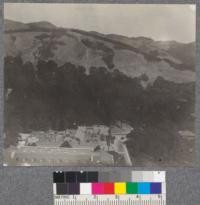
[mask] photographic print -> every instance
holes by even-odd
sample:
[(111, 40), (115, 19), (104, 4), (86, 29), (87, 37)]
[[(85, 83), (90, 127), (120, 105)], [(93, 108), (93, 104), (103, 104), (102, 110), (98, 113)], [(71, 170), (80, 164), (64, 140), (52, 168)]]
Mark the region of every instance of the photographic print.
[(4, 3), (4, 94), (5, 98), (4, 127), (4, 166), (192, 166), (195, 158), (195, 47), (196, 6), (188, 4), (76, 4), (17, 3)]

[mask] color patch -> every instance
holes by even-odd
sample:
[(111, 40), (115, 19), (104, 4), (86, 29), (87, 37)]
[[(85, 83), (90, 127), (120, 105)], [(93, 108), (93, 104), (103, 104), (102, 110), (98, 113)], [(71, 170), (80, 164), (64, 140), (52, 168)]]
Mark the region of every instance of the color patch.
[(138, 194), (150, 194), (150, 183), (144, 182), (140, 183), (138, 183)]
[(154, 182), (165, 182), (165, 172), (163, 171), (155, 171), (154, 174)]
[(113, 184), (115, 185), (114, 186), (115, 194), (126, 194), (126, 183), (122, 182), (117, 182)]
[(126, 185), (126, 193), (129, 194), (138, 194), (138, 183), (131, 182), (127, 182)]
[(98, 172), (88, 172), (87, 177), (87, 182), (98, 182)]
[(78, 172), (77, 175), (77, 182), (87, 182), (87, 172)]
[(99, 194), (104, 194), (104, 184), (102, 183), (92, 183), (92, 194), (96, 195)]
[(140, 182), (154, 182), (154, 173), (149, 171), (142, 171), (142, 181)]
[(132, 173), (131, 181), (134, 182), (142, 182), (142, 172), (140, 171), (132, 171), (131, 175)]
[(53, 182), (56, 183), (64, 183), (65, 179), (64, 172), (54, 172), (53, 175)]
[(153, 194), (161, 194), (162, 192), (161, 187), (161, 183), (158, 183), (154, 182), (156, 183), (151, 183), (150, 188), (150, 193)]
[(65, 172), (65, 181), (71, 183), (76, 183), (77, 181), (77, 172)]
[(114, 183), (104, 183), (104, 194), (114, 194), (115, 193), (114, 190)]
[(91, 195), (92, 193), (92, 184), (90, 183), (80, 183), (80, 194), (85, 195)]
[(57, 195), (64, 195), (68, 194), (68, 187), (66, 183), (57, 183), (56, 186), (56, 191)]
[(80, 193), (80, 184), (78, 183), (68, 183), (68, 194), (77, 195), (81, 194)]

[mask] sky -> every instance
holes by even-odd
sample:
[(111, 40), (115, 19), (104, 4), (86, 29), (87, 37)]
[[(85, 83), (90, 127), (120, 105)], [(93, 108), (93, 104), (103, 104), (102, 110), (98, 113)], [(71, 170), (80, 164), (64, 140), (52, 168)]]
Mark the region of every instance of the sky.
[(36, 3), (4, 3), (4, 18), (7, 19), (23, 22), (25, 23), (41, 21), (48, 21), (60, 27), (73, 28), (89, 31), (95, 31), (106, 34), (117, 34), (132, 37), (144, 36), (157, 40), (165, 41), (172, 40), (185, 43), (195, 41), (196, 27), (196, 9), (195, 5), (187, 4), (119, 4), (58, 4)]

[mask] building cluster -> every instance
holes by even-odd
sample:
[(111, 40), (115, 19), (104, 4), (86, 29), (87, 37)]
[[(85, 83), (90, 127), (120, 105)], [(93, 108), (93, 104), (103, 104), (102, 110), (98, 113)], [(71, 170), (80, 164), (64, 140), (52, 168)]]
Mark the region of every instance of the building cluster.
[[(105, 164), (110, 165), (115, 164), (115, 159), (111, 152), (117, 153), (120, 155), (128, 155), (127, 149), (124, 143), (127, 139), (127, 135), (134, 129), (132, 127), (124, 123), (119, 123), (110, 127), (104, 125), (82, 126), (78, 126), (77, 129), (68, 129), (61, 131), (56, 131), (52, 130), (46, 131), (36, 131), (29, 133), (19, 133), (20, 137), (16, 148), (13, 147), (9, 149), (9, 154), (10, 160), (18, 164), (29, 165), (42, 165), (40, 164), (49, 165), (73, 165), (80, 164), (84, 165), (91, 164)], [(125, 159), (129, 158), (129, 156), (124, 156)], [(130, 164), (130, 158), (128, 163)]]

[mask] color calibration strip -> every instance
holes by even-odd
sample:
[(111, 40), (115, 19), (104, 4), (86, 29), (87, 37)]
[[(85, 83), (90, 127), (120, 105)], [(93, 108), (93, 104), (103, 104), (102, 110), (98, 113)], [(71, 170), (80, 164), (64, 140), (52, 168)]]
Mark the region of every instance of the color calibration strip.
[[(110, 173), (112, 177), (108, 177), (108, 173), (95, 172), (95, 171), (86, 172), (80, 171), (82, 172), (53, 172), (53, 185), (54, 201), (54, 205), (74, 205), (77, 203), (87, 205), (91, 204), (96, 205), (102, 204), (109, 205), (127, 204), (128, 205), (134, 204), (141, 205), (145, 204), (152, 205), (166, 205), (166, 193), (165, 172), (161, 171), (156, 172), (154, 171), (145, 171), (141, 172), (137, 171), (133, 171), (128, 173), (124, 173), (120, 176), (117, 174)], [(110, 181), (115, 178), (115, 181)], [(114, 174), (116, 177), (113, 178)], [(128, 179), (130, 181), (125, 181)]]
[(59, 183), (55, 184), (54, 191), (55, 189), (54, 193), (58, 195), (86, 195), (90, 194), (94, 195), (98, 195), (105, 194), (103, 195), (110, 194), (120, 195), (123, 194), (162, 194), (162, 183), (158, 183), (152, 182), (153, 183), (145, 182), (140, 182), (142, 183), (136, 182), (109, 182), (107, 183), (103, 182), (100, 182), (96, 183)]

